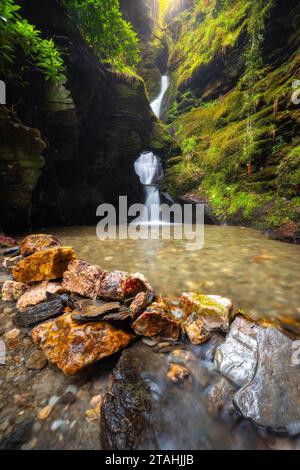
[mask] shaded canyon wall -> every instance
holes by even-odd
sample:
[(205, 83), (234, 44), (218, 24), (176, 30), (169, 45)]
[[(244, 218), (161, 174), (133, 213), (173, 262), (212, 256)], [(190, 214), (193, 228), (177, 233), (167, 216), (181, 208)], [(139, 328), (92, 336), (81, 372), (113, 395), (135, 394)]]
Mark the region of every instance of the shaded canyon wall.
[(151, 111), (143, 80), (112, 71), (108, 65), (102, 64), (80, 34), (70, 23), (70, 19), (58, 2), (44, 0), (42, 15), (39, 2), (35, 1), (30, 2), (20, 1), (22, 15), (38, 27), (47, 38), (52, 36), (66, 63), (66, 83), (55, 86), (45, 82), (40, 73), (28, 73), (26, 77), (27, 84), (24, 88), (8, 82), (8, 108), (1, 107), (0, 183), (1, 195), (0, 222), (4, 230), (25, 230), (31, 222), (36, 226), (47, 225), (89, 224), (96, 222), (96, 208), (102, 202), (116, 203), (119, 195), (129, 195), (129, 202), (141, 201), (142, 189), (132, 164), (142, 150), (152, 150), (165, 159), (174, 151), (172, 140)]

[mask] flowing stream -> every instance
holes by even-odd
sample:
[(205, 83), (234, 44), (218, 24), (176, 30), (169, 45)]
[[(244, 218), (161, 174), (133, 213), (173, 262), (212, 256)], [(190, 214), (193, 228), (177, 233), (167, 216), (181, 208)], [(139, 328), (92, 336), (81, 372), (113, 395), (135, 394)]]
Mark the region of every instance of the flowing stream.
[[(158, 207), (160, 203), (159, 183), (163, 180), (163, 170), (161, 162), (153, 152), (143, 152), (135, 162), (135, 170), (140, 179), (141, 184), (144, 185), (145, 199), (145, 210), (141, 215), (140, 222), (153, 225), (161, 224), (162, 223), (160, 215), (158, 211)], [(167, 76), (161, 76), (161, 90), (158, 96), (151, 104), (151, 108), (158, 118), (160, 118), (163, 99), (168, 88), (169, 84), (169, 80)]]
[(285, 315), (300, 319), (300, 279), (299, 275), (300, 257), (299, 246), (270, 240), (262, 233), (253, 229), (238, 227), (205, 225), (205, 241), (203, 249), (199, 251), (186, 251), (185, 246), (186, 240), (177, 240), (171, 236), (170, 240), (98, 240), (95, 233), (95, 227), (68, 227), (51, 230), (64, 244), (73, 246), (79, 257), (109, 270), (121, 270), (144, 273), (157, 292), (174, 299), (179, 297), (183, 291), (201, 290), (205, 294), (217, 294), (229, 297), (233, 300), (235, 306), (257, 317)]

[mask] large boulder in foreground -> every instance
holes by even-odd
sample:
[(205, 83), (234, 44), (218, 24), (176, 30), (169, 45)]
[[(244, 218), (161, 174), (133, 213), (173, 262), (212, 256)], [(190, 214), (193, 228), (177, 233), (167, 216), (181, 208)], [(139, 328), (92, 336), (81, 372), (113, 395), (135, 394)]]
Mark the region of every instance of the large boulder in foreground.
[(49, 361), (53, 363), (67, 375), (74, 375), (87, 366), (103, 358), (111, 355), (126, 347), (135, 337), (131, 334), (116, 328), (110, 324), (105, 322), (91, 322), (83, 324), (79, 324), (74, 321), (71, 314), (65, 314), (65, 315), (43, 323), (35, 327), (31, 333), (33, 341), (42, 348)]
[(178, 340), (180, 333), (180, 322), (172, 316), (171, 310), (167, 304), (162, 301), (153, 303), (133, 322), (132, 327), (136, 334), (148, 337), (159, 337), (168, 340)]
[(257, 334), (258, 350), (258, 363), (253, 380), (238, 391), (234, 398), (234, 403), (236, 407), (243, 416), (254, 421), (257, 425), (272, 429), (274, 431), (291, 435), (295, 435), (300, 433), (300, 366), (299, 355), (295, 354), (300, 350), (299, 341), (294, 341), (275, 328), (268, 327), (261, 329)]
[[(101, 433), (102, 448), (112, 450), (172, 450), (251, 449), (255, 448), (264, 449), (268, 448), (268, 437), (260, 435), (252, 424), (239, 419), (232, 406), (232, 398), (235, 391), (227, 379), (222, 377), (213, 365), (199, 356), (205, 345), (195, 348), (191, 345), (181, 345), (173, 352), (166, 354), (158, 354), (151, 348), (142, 343), (137, 343), (124, 351), (114, 371), (111, 389), (105, 396), (102, 403), (100, 427)], [(185, 368), (184, 379), (177, 381), (170, 380), (170, 367), (172, 363)], [(215, 407), (211, 406), (211, 399), (218, 403)], [(213, 390), (218, 388), (217, 399)], [(189, 379), (185, 376), (189, 370)]]
[(13, 269), (13, 274), (14, 280), (25, 283), (30, 282), (37, 282), (47, 280), (53, 280), (62, 278), (64, 273), (67, 269), (70, 262), (76, 258), (76, 255), (71, 247), (57, 247), (36, 252), (20, 261)]
[(183, 310), (185, 320), (182, 325), (185, 332), (193, 344), (200, 344), (210, 339), (213, 332), (226, 332), (229, 328), (230, 323), (232, 319), (233, 306), (231, 300), (217, 295), (203, 295), (195, 293), (183, 293), (180, 299), (180, 306)]
[(118, 271), (108, 272), (95, 265), (92, 265), (84, 261), (76, 260), (69, 264), (68, 269), (64, 274), (63, 287), (67, 290), (84, 296), (92, 299), (101, 298), (110, 300), (123, 301), (134, 297), (141, 292), (152, 292), (152, 289), (146, 278), (140, 273), (131, 274), (126, 272)]
[(224, 343), (219, 346), (216, 351), (214, 361), (216, 366), (220, 372), (237, 386), (243, 386), (251, 381), (255, 373), (258, 357), (258, 347), (257, 338), (258, 332), (262, 329), (256, 323), (240, 316), (237, 316), (231, 325), (229, 332)]
[(57, 238), (52, 235), (44, 234), (33, 234), (35, 235), (30, 235), (23, 239), (20, 245), (20, 251), (22, 256), (28, 256), (38, 251), (62, 246), (60, 242)]

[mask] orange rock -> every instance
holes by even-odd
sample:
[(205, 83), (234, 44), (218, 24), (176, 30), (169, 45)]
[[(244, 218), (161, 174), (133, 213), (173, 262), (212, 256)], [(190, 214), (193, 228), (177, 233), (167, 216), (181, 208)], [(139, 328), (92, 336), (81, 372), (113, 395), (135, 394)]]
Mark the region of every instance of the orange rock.
[(152, 303), (154, 296), (153, 292), (149, 291), (147, 292), (139, 292), (135, 297), (133, 301), (130, 306), (130, 314), (133, 319), (137, 318), (139, 314), (141, 314), (145, 309), (148, 305)]
[(152, 292), (153, 290), (146, 278), (140, 273), (136, 273), (132, 274), (127, 272), (117, 271), (113, 271), (105, 274), (101, 281), (100, 286), (98, 293), (98, 297), (114, 300), (118, 300), (123, 301), (127, 299), (135, 297), (138, 293), (143, 292)]
[(168, 305), (163, 302), (154, 302), (135, 320), (132, 326), (136, 334), (148, 337), (158, 336), (165, 339), (172, 340), (178, 340), (180, 332), (180, 322), (173, 317), (171, 310)]
[(83, 324), (76, 323), (72, 318), (71, 314), (65, 314), (65, 315), (43, 323), (32, 329), (32, 338), (35, 343), (41, 346), (49, 361), (55, 364), (67, 375), (74, 375), (87, 366), (103, 358), (111, 355), (124, 348), (134, 339), (133, 335), (118, 329), (111, 325), (105, 322), (91, 322)]
[(269, 237), (273, 239), (278, 240), (294, 243), (300, 243), (300, 225), (293, 222), (286, 222), (280, 227), (269, 233)]
[(211, 333), (205, 329), (204, 324), (200, 317), (194, 312), (189, 315), (188, 319), (182, 323), (182, 327), (184, 332), (186, 333), (192, 344), (196, 344), (196, 345), (204, 343), (210, 339)]
[(58, 247), (37, 252), (20, 261), (13, 269), (13, 276), (16, 281), (21, 282), (35, 282), (56, 279), (63, 277), (64, 272), (66, 271), (70, 262), (77, 258), (72, 248), (73, 247)]
[(87, 419), (91, 421), (95, 421), (99, 420), (101, 409), (101, 399), (98, 404), (93, 408), (86, 410), (85, 414)]
[(190, 370), (185, 367), (179, 364), (175, 363), (170, 363), (169, 368), (169, 370), (167, 376), (169, 380), (175, 383), (180, 383), (184, 382), (184, 380), (189, 378), (190, 376)]
[(23, 256), (28, 256), (36, 252), (47, 249), (51, 248), (60, 247), (62, 246), (59, 240), (55, 237), (51, 235), (43, 234), (37, 234), (33, 235), (29, 235), (21, 242), (20, 247), (20, 251)]

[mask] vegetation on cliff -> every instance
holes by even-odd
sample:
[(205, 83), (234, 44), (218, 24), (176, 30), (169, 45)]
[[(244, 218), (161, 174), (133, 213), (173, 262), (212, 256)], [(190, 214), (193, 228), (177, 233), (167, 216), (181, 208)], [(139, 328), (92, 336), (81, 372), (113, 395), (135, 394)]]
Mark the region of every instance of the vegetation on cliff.
[[(89, 6), (101, 6), (102, 2), (81, 2), (80, 15), (88, 14), (88, 20), (79, 28), (78, 21), (84, 21), (74, 16), (76, 11), (67, 10), (65, 1), (44, 0), (42, 14), (39, 0), (18, 0), (19, 9), (14, 1), (10, 0), (5, 3), (11, 10), (2, 6), (0, 24), (5, 24), (5, 35), (2, 28), (0, 38), (1, 58), (10, 45), (15, 53), (8, 62), (1, 61), (2, 68), (0, 79), (6, 82), (7, 106), (1, 106), (0, 134), (5, 136), (0, 145), (0, 185), (1, 189), (0, 218), (1, 228), (6, 231), (23, 230), (29, 225), (57, 225), (88, 224), (96, 222), (96, 209), (101, 201), (116, 203), (119, 194), (127, 195), (131, 202), (141, 201), (143, 188), (138, 183), (133, 164), (140, 153), (146, 149), (151, 150), (161, 157), (166, 159), (174, 150), (174, 142), (164, 127), (153, 114), (146, 94), (144, 81), (133, 69), (135, 60), (132, 51), (137, 52), (135, 35), (127, 23), (120, 18), (118, 2), (107, 2), (104, 18), (98, 15), (97, 30), (88, 22), (93, 20)], [(51, 41), (54, 56), (59, 58), (60, 69), (54, 70), (48, 78), (47, 71), (38, 66), (38, 59), (33, 54), (35, 41), (31, 37), (26, 39), (26, 56), (23, 50), (23, 37), (15, 32), (14, 25), (17, 21), (26, 24), (31, 32), (35, 32), (38, 41)], [(40, 130), (39, 146), (34, 129)], [(113, 35), (114, 27), (119, 31)]]
[(176, 194), (191, 192), (209, 201), (218, 216), (225, 221), (236, 223), (249, 223), (261, 226), (277, 226), (289, 221), (300, 222), (300, 189), (299, 178), (300, 164), (299, 141), (300, 109), (291, 102), (292, 84), (299, 76), (299, 5), (292, 1), (286, 5), (280, 0), (260, 0), (254, 3), (243, 0), (218, 0), (204, 1), (200, 0), (177, 16), (169, 24), (171, 47), (170, 61), (171, 77), (167, 116), (170, 128), (182, 145), (184, 155), (170, 161), (167, 181), (169, 191)]
[[(26, 70), (40, 71), (46, 79), (55, 82), (60, 82), (64, 77), (64, 61), (52, 38), (43, 38), (43, 33), (26, 19), (22, 17), (21, 8), (15, 0), (2, 0), (0, 4), (0, 74), (2, 79), (23, 83)], [(75, 28), (79, 28), (88, 42), (92, 45), (100, 60), (109, 60), (119, 70), (131, 71), (140, 61), (138, 38), (131, 25), (123, 19), (120, 9), (119, 0), (62, 0), (61, 4), (67, 8)]]
[[(63, 61), (52, 39), (46, 39), (42, 38), (41, 32), (33, 25), (21, 16), (19, 12), (20, 8), (13, 0), (1, 0), (0, 7), (0, 76), (7, 80), (22, 81), (24, 73), (27, 69), (32, 69), (41, 71), (45, 76), (46, 80), (60, 81), (63, 75)], [(17, 58), (20, 60), (17, 65)]]
[(124, 20), (121, 13), (119, 0), (63, 0), (73, 18), (74, 22), (83, 32), (88, 42), (92, 45), (99, 55), (101, 59), (107, 59), (113, 62), (117, 68), (122, 69), (126, 66), (134, 67), (141, 61), (137, 35), (130, 23)]
[(142, 59), (137, 68), (137, 72), (142, 76), (145, 81), (150, 100), (158, 95), (160, 90), (160, 78), (162, 73), (166, 71), (167, 61), (167, 56), (168, 48), (166, 43), (165, 26), (165, 18), (170, 4), (169, 0), (120, 0), (121, 8), (123, 15), (133, 26), (138, 36), (140, 43), (141, 55)]

